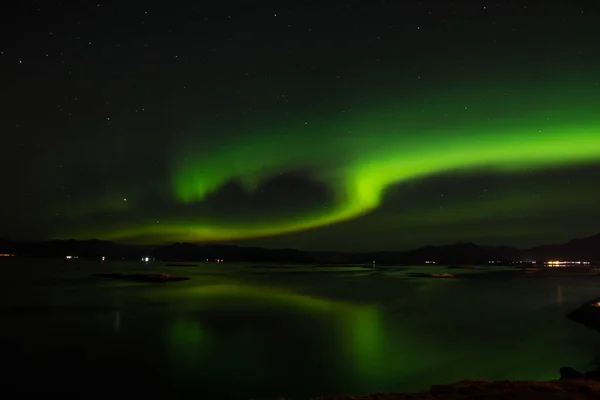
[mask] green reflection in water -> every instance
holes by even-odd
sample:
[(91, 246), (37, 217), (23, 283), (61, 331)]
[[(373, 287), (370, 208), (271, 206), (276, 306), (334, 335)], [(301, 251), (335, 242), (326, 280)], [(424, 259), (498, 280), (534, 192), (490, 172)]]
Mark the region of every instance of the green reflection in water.
[[(196, 386), (207, 381), (216, 388), (228, 388), (247, 394), (259, 395), (260, 389), (272, 389), (276, 395), (300, 394), (304, 390), (319, 390), (308, 394), (335, 394), (398, 390), (423, 390), (433, 383), (443, 383), (463, 379), (541, 379), (556, 378), (557, 368), (569, 362), (561, 356), (577, 350), (574, 346), (548, 351), (547, 346), (557, 342), (551, 329), (547, 334), (540, 333), (538, 323), (514, 329), (505, 324), (522, 314), (525, 322), (531, 317), (557, 329), (562, 329), (562, 319), (553, 323), (555, 313), (538, 315), (536, 305), (530, 305), (525, 310), (520, 302), (499, 307), (494, 299), (501, 298), (504, 287), (483, 287), (474, 292), (475, 298), (482, 299), (479, 291), (491, 291), (496, 295), (474, 307), (470, 296), (463, 296), (460, 282), (429, 282), (410, 296), (397, 296), (390, 303), (373, 305), (320, 298), (265, 286), (228, 281), (178, 290), (177, 295), (182, 296), (168, 324), (167, 343), (167, 361), (172, 379), (179, 384)], [(547, 354), (538, 360), (530, 356)]]
[[(191, 320), (183, 319), (178, 319), (169, 326), (170, 330), (169, 336), (170, 346), (173, 351), (174, 349), (179, 357), (201, 357), (204, 352), (210, 350), (210, 348), (205, 348), (204, 344), (209, 343), (211, 339), (209, 334), (203, 330), (199, 323)], [(177, 351), (180, 349), (184, 351)]]
[[(315, 371), (325, 368), (322, 379), (326, 381), (361, 376), (361, 380), (374, 378), (377, 374), (377, 363), (382, 361), (385, 338), (381, 314), (376, 307), (324, 299), (266, 287), (243, 284), (218, 284), (193, 288), (184, 294), (185, 298), (192, 299), (194, 312), (178, 313), (169, 326), (167, 347), (170, 369), (180, 382), (186, 376), (191, 380), (196, 374), (211, 375), (215, 381), (233, 376), (238, 383), (267, 381), (286, 371), (276, 371), (295, 359), (299, 363), (311, 361), (320, 365), (298, 367), (293, 373), (307, 373), (301, 368), (309, 368)], [(235, 362), (225, 359), (235, 356)]]
[(341, 334), (340, 340), (345, 344), (346, 351), (350, 354), (350, 362), (354, 367), (356, 375), (363, 379), (367, 379), (371, 381), (377, 377), (381, 378), (380, 369), (380, 364), (382, 361), (385, 338), (381, 315), (378, 308), (373, 307), (363, 308), (358, 312), (343, 321), (346, 328)]

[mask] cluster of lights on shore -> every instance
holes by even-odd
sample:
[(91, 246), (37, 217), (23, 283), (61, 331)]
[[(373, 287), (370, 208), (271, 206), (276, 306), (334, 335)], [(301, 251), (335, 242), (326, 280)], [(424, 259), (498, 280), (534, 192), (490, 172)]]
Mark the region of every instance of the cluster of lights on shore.
[(584, 265), (588, 265), (592, 264), (588, 261), (548, 261), (544, 263), (549, 267), (556, 267), (569, 266)]
[[(155, 260), (151, 257), (144, 257), (140, 260), (143, 262), (145, 262), (147, 263)], [(215, 259), (214, 262), (217, 263), (222, 263), (225, 261), (222, 259)], [(206, 259), (206, 262), (210, 262), (210, 260), (208, 259)], [(104, 258), (103, 256), (103, 260), (104, 262)]]
[[(147, 262), (145, 263), (151, 262), (156, 260), (152, 257), (142, 257), (141, 260), (143, 262)], [(80, 257), (71, 255), (67, 255), (65, 258), (68, 260), (74, 259), (78, 259)], [(218, 263), (223, 263), (225, 259), (214, 259), (213, 262)], [(5, 257), (14, 256), (14, 254), (1, 254), (0, 252), (0, 257)], [(106, 256), (102, 256), (100, 261), (106, 261)], [(210, 262), (210, 259), (206, 259), (206, 262)]]
[[(512, 264), (522, 264), (535, 265), (542, 264), (548, 267), (562, 267), (566, 266), (591, 265), (591, 261), (562, 261), (555, 260), (551, 261), (544, 261), (543, 263), (539, 263), (536, 261), (519, 261)], [(488, 264), (503, 264), (506, 262), (500, 261), (489, 261)]]

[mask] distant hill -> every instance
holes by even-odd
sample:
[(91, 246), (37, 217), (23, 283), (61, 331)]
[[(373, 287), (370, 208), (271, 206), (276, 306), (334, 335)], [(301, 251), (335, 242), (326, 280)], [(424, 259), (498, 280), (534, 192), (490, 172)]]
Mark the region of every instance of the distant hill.
[(244, 247), (229, 245), (201, 245), (185, 243), (177, 243), (172, 245), (156, 247), (153, 254), (156, 259), (174, 261), (205, 260), (209, 260), (222, 259), (229, 262), (241, 261), (250, 262), (279, 262), (302, 263), (312, 263), (316, 262), (315, 258), (309, 253), (293, 249), (269, 249), (257, 247)]
[(15, 252), (15, 244), (9, 240), (5, 238), (0, 238), (0, 254), (11, 254)]
[(68, 256), (75, 256), (79, 258), (96, 259), (106, 258), (111, 259), (139, 260), (144, 257), (152, 257), (156, 259), (168, 261), (211, 260), (222, 259), (228, 261), (268, 262), (313, 263), (317, 262), (310, 253), (292, 249), (270, 249), (254, 247), (245, 247), (226, 245), (202, 245), (186, 243), (177, 243), (165, 246), (135, 246), (118, 244), (114, 242), (94, 239), (82, 241), (71, 239), (69, 240), (54, 240), (38, 242), (12, 242), (8, 240), (0, 240), (0, 253), (14, 253), (20, 257), (43, 258), (64, 258)]
[(600, 233), (586, 238), (575, 239), (563, 244), (545, 245), (526, 250), (522, 252), (523, 256), (530, 259), (543, 260), (547, 261), (552, 260), (571, 260), (582, 259), (587, 260), (600, 261)]
[(18, 242), (12, 244), (13, 252), (22, 257), (45, 258), (63, 258), (67, 256), (75, 256), (83, 258), (90, 258), (99, 259), (104, 256), (114, 259), (138, 259), (149, 254), (148, 248), (143, 246), (132, 246), (122, 245), (109, 241), (104, 241), (95, 239), (82, 241), (71, 239), (69, 240), (54, 240), (38, 242)]
[(314, 253), (315, 257), (322, 262), (339, 263), (354, 263), (369, 264), (374, 261), (378, 264), (421, 264), (427, 261), (435, 261), (436, 263), (453, 264), (478, 264), (487, 263), (491, 260), (505, 261), (507, 262), (519, 260), (519, 250), (507, 247), (482, 247), (472, 243), (457, 243), (457, 244), (438, 246), (427, 246), (407, 251), (387, 251), (356, 253)]
[(406, 251), (387, 251), (360, 253), (333, 253), (329, 252), (313, 253), (317, 259), (323, 262), (338, 263), (370, 263), (374, 261), (379, 264), (420, 264), (428, 260), (443, 264), (485, 264), (489, 261), (514, 262), (519, 261), (584, 260), (600, 263), (600, 233), (586, 238), (575, 239), (563, 244), (544, 245), (524, 250), (503, 246), (481, 246), (471, 243), (461, 243), (438, 246), (428, 246)]
[(370, 264), (374, 261), (378, 264), (421, 264), (429, 260), (441, 264), (485, 264), (489, 261), (511, 262), (515, 261), (584, 260), (600, 263), (600, 233), (590, 237), (572, 240), (568, 243), (540, 246), (525, 250), (506, 247), (481, 246), (471, 243), (461, 243), (438, 246), (426, 246), (407, 251), (386, 251), (355, 253), (333, 252), (310, 252), (292, 249), (271, 249), (256, 247), (244, 247), (231, 245), (178, 243), (162, 246), (134, 246), (99, 240), (54, 240), (39, 242), (13, 242), (7, 239), (0, 239), (0, 253), (14, 253), (22, 257), (49, 258), (63, 258), (70, 255), (85, 258), (99, 259), (103, 257), (110, 259), (127, 259), (138, 260), (143, 257), (153, 257), (158, 260), (171, 261), (190, 261), (222, 259), (226, 261), (307, 263), (356, 264)]

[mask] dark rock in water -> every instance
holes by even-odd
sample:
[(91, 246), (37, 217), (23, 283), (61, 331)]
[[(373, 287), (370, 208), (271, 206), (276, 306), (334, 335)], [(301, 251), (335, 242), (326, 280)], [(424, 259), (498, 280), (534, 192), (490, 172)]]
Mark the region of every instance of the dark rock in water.
[(592, 371), (588, 371), (584, 374), (586, 379), (597, 380), (595, 381), (600, 381), (600, 370), (594, 370)]
[(189, 277), (185, 277), (166, 274), (131, 274), (111, 273), (106, 274), (93, 274), (96, 276), (107, 278), (117, 279), (138, 282), (161, 283), (165, 282), (182, 281), (189, 280)]
[(444, 273), (408, 273), (405, 275), (412, 277), (416, 277), (435, 278), (452, 278), (456, 277), (452, 274)]
[(584, 377), (584, 374), (578, 371), (571, 367), (561, 367), (560, 370), (560, 375), (561, 375), (560, 379), (580, 379)]
[(600, 299), (595, 299), (586, 303), (577, 309), (571, 312), (567, 316), (567, 318), (584, 325), (599, 332), (600, 332)]
[(164, 265), (167, 265), (165, 266), (182, 267), (195, 267), (199, 265), (197, 264), (193, 264), (175, 263), (169, 263)]

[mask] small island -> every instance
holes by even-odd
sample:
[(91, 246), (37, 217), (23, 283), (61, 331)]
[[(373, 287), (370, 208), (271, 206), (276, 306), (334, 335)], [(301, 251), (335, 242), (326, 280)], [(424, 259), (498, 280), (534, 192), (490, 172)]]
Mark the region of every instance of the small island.
[(105, 278), (109, 278), (136, 282), (151, 283), (162, 283), (188, 280), (191, 278), (187, 277), (179, 276), (167, 274), (133, 274), (111, 273), (106, 273), (104, 274), (94, 274), (94, 276)]

